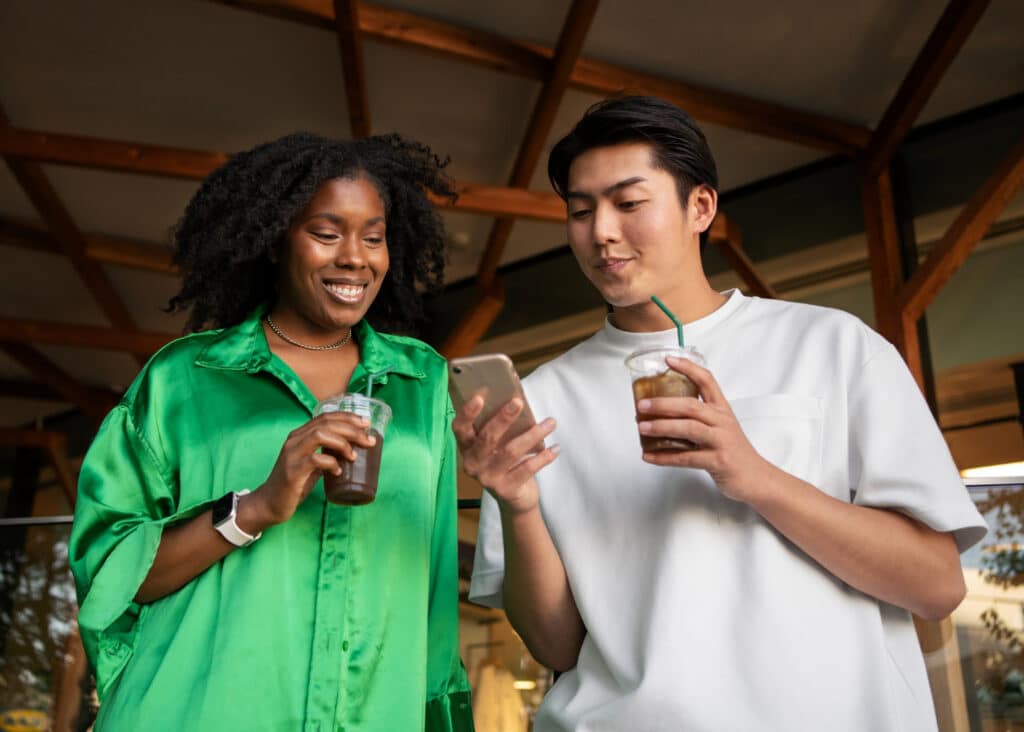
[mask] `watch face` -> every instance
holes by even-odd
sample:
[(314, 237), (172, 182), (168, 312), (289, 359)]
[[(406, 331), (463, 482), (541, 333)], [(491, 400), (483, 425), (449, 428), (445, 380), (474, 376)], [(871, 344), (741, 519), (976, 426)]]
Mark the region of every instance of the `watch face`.
[(229, 519), (233, 513), (234, 507), (235, 493), (227, 493), (215, 502), (212, 509), (212, 521), (215, 526)]

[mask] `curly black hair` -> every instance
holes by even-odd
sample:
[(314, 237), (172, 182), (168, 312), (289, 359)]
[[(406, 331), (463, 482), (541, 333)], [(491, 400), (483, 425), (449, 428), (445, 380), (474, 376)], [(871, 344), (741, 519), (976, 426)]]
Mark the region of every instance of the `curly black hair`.
[(189, 311), (186, 332), (238, 324), (259, 304), (273, 305), (278, 277), (276, 257), (295, 218), (304, 210), (324, 182), (337, 178), (350, 179), (362, 174), (375, 185), (385, 207), (390, 270), (367, 317), (376, 328), (393, 331), (409, 330), (424, 316), (420, 292), (437, 290), (443, 279), (445, 238), (442, 220), (428, 197), (428, 193), (454, 201), (457, 195), (452, 180), (443, 172), (449, 160), (441, 160), (426, 146), (392, 133), (355, 140), (334, 140), (308, 133), (296, 133), (237, 154), (206, 178), (174, 230), (174, 260), (182, 272), (182, 289), (169, 301), (168, 312)]

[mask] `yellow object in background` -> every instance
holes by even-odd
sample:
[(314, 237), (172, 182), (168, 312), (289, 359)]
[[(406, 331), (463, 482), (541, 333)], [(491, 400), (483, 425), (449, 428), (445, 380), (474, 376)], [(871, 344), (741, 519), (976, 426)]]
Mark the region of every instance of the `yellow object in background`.
[(36, 710), (11, 710), (0, 713), (0, 732), (34, 732), (49, 729), (50, 723), (48, 715), (44, 712)]

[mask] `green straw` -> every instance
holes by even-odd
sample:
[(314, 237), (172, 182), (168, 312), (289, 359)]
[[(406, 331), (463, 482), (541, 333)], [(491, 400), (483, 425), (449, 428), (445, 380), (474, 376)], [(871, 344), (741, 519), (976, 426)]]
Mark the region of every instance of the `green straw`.
[(378, 371), (369, 373), (367, 377), (367, 383), (365, 391), (365, 396), (369, 398), (372, 396), (372, 390), (375, 379), (387, 373), (392, 368), (391, 364), (387, 364), (385, 367)]
[(650, 298), (675, 325), (677, 330), (678, 344), (680, 347), (684, 347), (684, 343), (683, 328), (682, 324), (678, 319), (656, 295)]

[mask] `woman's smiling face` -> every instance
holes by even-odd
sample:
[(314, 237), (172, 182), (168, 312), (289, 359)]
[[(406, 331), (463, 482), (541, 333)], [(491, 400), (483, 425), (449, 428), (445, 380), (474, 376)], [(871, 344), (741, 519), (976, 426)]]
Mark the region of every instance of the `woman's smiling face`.
[(289, 311), (301, 320), (311, 333), (338, 333), (358, 323), (365, 315), (377, 296), (390, 265), (386, 236), (385, 206), (375, 186), (364, 175), (359, 177), (330, 179), (320, 187), (306, 208), (294, 221), (288, 232), (280, 268), (278, 309)]

